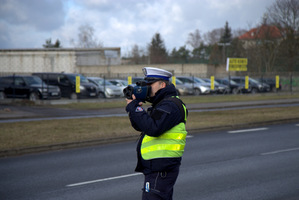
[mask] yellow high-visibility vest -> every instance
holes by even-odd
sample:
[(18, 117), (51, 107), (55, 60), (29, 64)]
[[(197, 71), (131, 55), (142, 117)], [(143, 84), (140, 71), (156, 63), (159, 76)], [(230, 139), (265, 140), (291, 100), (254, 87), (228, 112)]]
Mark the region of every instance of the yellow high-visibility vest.
[[(158, 137), (153, 137), (146, 135), (144, 137), (142, 141), (141, 148), (141, 155), (144, 160), (149, 160), (157, 158), (175, 158), (182, 157), (185, 148), (187, 132), (185, 127), (185, 123), (181, 121), (181, 123), (175, 126), (169, 130), (165, 132)], [(185, 106), (183, 105), (185, 113), (185, 120), (186, 122), (186, 117), (187, 115)]]

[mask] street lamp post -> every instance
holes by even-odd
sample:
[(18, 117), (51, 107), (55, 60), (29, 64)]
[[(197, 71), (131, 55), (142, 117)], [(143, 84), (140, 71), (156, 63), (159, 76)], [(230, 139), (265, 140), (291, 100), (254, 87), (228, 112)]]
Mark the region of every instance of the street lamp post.
[[(227, 59), (227, 55), (226, 46), (229, 46), (231, 44), (229, 43), (218, 43), (218, 46), (223, 46), (224, 47), (223, 50), (223, 63), (226, 64)], [(229, 75), (228, 73), (229, 88), (230, 86), (230, 71), (228, 71)]]

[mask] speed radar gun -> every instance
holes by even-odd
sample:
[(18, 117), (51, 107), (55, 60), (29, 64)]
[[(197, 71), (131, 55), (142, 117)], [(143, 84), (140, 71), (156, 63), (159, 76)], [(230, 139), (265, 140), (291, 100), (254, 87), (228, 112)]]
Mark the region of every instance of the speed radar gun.
[(136, 83), (136, 86), (132, 86), (130, 85), (123, 90), (124, 96), (128, 99), (132, 99), (132, 95), (134, 94), (137, 100), (144, 102), (149, 99), (151, 90), (151, 87), (147, 85), (146, 81), (140, 81)]
[(155, 82), (158, 81), (169, 81), (172, 75), (170, 72), (162, 69), (149, 67), (146, 67), (142, 69), (145, 76), (144, 80), (140, 81), (136, 83), (136, 86), (130, 86), (126, 87), (123, 91), (125, 97), (129, 99), (132, 99), (132, 95), (134, 94), (137, 100), (144, 102), (146, 101), (150, 102), (151, 87), (150, 85)]

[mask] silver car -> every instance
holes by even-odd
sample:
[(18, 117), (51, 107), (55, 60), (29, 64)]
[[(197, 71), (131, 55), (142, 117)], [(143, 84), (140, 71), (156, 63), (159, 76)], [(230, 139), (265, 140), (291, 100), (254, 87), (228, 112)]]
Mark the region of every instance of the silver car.
[(121, 88), (114, 85), (110, 82), (109, 81), (99, 77), (87, 77), (87, 78), (90, 82), (94, 84), (98, 87), (99, 97), (101, 98), (105, 98), (122, 97), (123, 95), (123, 93)]
[(197, 95), (203, 94), (207, 94), (211, 93), (210, 84), (206, 83), (203, 80), (202, 82), (198, 80), (197, 81), (193, 78), (195, 77), (180, 76), (177, 76), (176, 78), (185, 84), (190, 85), (194, 90), (194, 94)]
[[(109, 79), (109, 83), (110, 82), (114, 85), (120, 88), (121, 88), (122, 91), (124, 91), (122, 90), (128, 86), (128, 81), (127, 80), (117, 79)], [(124, 96), (123, 94), (122, 96)]]
[(181, 81), (177, 79), (176, 80), (176, 85), (175, 85), (177, 92), (179, 96), (182, 95), (193, 95), (194, 93), (194, 91), (192, 85), (188, 84), (185, 84)]

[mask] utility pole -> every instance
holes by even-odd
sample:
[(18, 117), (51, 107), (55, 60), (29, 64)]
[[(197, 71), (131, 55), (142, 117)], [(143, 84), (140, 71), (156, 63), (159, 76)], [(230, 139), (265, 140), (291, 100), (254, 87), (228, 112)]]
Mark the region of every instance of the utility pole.
[(223, 59), (223, 62), (225, 65), (227, 56), (226, 46), (229, 46), (231, 44), (229, 43), (218, 43), (218, 46), (223, 46), (223, 57), (222, 55)]

